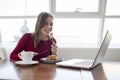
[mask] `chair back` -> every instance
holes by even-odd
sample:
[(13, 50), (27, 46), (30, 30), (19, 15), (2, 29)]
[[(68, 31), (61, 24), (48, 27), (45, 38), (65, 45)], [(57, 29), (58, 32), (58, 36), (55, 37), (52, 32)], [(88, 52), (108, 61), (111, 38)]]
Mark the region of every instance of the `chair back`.
[(0, 48), (0, 60), (6, 60), (7, 58), (6, 53), (4, 48)]

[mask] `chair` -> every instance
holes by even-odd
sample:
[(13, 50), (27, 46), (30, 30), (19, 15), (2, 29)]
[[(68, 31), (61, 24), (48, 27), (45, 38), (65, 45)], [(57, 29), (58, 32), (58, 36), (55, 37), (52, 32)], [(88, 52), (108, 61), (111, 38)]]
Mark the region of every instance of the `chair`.
[(5, 51), (5, 49), (4, 48), (0, 48), (0, 60), (6, 60), (7, 58)]

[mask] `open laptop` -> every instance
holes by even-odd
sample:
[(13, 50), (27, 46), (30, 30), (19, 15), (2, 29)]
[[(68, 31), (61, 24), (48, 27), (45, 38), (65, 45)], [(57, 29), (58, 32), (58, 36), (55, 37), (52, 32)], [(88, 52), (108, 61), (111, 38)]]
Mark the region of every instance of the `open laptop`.
[(112, 37), (111, 33), (107, 30), (106, 34), (101, 44), (97, 54), (94, 60), (82, 59), (73, 59), (67, 60), (60, 62), (56, 63), (56, 65), (61, 66), (72, 67), (77, 68), (90, 69), (91, 69), (98, 65), (98, 64), (102, 63), (102, 61), (109, 46), (110, 42), (112, 38)]

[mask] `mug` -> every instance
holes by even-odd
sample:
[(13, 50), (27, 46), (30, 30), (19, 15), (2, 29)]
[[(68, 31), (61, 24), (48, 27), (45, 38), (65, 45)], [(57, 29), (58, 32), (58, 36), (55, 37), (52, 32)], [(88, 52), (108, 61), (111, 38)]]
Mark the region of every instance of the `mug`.
[(31, 62), (34, 55), (34, 52), (28, 51), (22, 51), (22, 52), (18, 54), (18, 56), (21, 60), (22, 58), (22, 61), (26, 63), (30, 63)]

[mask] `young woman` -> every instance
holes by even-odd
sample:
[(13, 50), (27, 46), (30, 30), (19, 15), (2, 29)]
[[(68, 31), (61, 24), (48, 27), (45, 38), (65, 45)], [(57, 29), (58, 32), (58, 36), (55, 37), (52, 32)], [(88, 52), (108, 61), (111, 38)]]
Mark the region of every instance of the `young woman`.
[(57, 51), (57, 47), (55, 38), (51, 37), (50, 36), (51, 30), (52, 32), (53, 24), (53, 19), (54, 19), (52, 15), (51, 14), (46, 12), (41, 12), (43, 13), (40, 13), (37, 19), (36, 25), (35, 27), (35, 31), (32, 33), (25, 33), (21, 38), (15, 48), (12, 52), (10, 56), (10, 59), (13, 60), (20, 60), (19, 56), (18, 58), (18, 53), (20, 53), (22, 51), (30, 51), (35, 52), (35, 57), (34, 55), (33, 60), (38, 60), (39, 62), (40, 58), (46, 57), (53, 54), (55, 55)]

